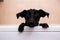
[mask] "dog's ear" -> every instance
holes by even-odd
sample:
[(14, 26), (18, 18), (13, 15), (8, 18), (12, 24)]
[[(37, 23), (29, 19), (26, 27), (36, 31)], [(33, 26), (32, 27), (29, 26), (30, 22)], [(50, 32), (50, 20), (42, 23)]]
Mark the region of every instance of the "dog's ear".
[(25, 17), (25, 15), (27, 12), (28, 11), (24, 10), (21, 12), (16, 14), (18, 20), (19, 17)]
[(41, 17), (45, 17), (46, 15), (49, 19), (49, 13), (46, 12), (41, 9), (38, 11), (38, 12), (40, 16)]

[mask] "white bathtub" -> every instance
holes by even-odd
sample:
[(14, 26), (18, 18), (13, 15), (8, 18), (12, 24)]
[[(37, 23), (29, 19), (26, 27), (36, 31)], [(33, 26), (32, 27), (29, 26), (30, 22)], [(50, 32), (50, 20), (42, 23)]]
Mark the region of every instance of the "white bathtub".
[(38, 26), (34, 28), (30, 28), (26, 26), (25, 25), (24, 32), (20, 33), (18, 31), (18, 26), (20, 25), (0, 25), (0, 40), (60, 40), (60, 25), (49, 25), (49, 27), (50, 28), (44, 29), (40, 26)]

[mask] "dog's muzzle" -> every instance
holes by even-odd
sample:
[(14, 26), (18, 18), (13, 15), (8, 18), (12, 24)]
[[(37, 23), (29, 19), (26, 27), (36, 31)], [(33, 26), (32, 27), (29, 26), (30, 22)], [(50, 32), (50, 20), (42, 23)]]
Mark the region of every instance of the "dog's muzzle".
[(32, 27), (36, 26), (38, 24), (32, 23), (34, 22), (31, 22), (27, 23), (27, 26)]

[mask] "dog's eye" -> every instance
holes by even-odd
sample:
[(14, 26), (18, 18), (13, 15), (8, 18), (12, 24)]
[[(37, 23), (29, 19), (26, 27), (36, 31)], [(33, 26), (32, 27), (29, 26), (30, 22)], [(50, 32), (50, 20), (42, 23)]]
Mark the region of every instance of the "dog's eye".
[(38, 18), (38, 16), (35, 16), (35, 18)]
[(30, 16), (31, 15), (26, 15), (26, 18), (29, 18)]
[(31, 16), (26, 16), (29, 18)]
[(39, 15), (37, 14), (33, 17), (36, 19), (40, 18), (39, 17)]
[(33, 17), (36, 19), (39, 17), (37, 16)]
[(38, 13), (37, 15), (36, 13), (35, 17), (39, 17)]

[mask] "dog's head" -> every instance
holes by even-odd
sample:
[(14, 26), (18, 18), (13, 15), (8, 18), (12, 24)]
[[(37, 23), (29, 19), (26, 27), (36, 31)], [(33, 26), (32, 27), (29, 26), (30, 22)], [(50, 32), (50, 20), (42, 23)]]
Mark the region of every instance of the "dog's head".
[(26, 24), (28, 24), (30, 26), (38, 25), (38, 24), (40, 17), (45, 17), (45, 16), (49, 17), (49, 14), (41, 9), (39, 10), (33, 9), (29, 9), (31, 10), (24, 10), (16, 15), (18, 19), (20, 15), (20, 17), (24, 17), (26, 22)]

